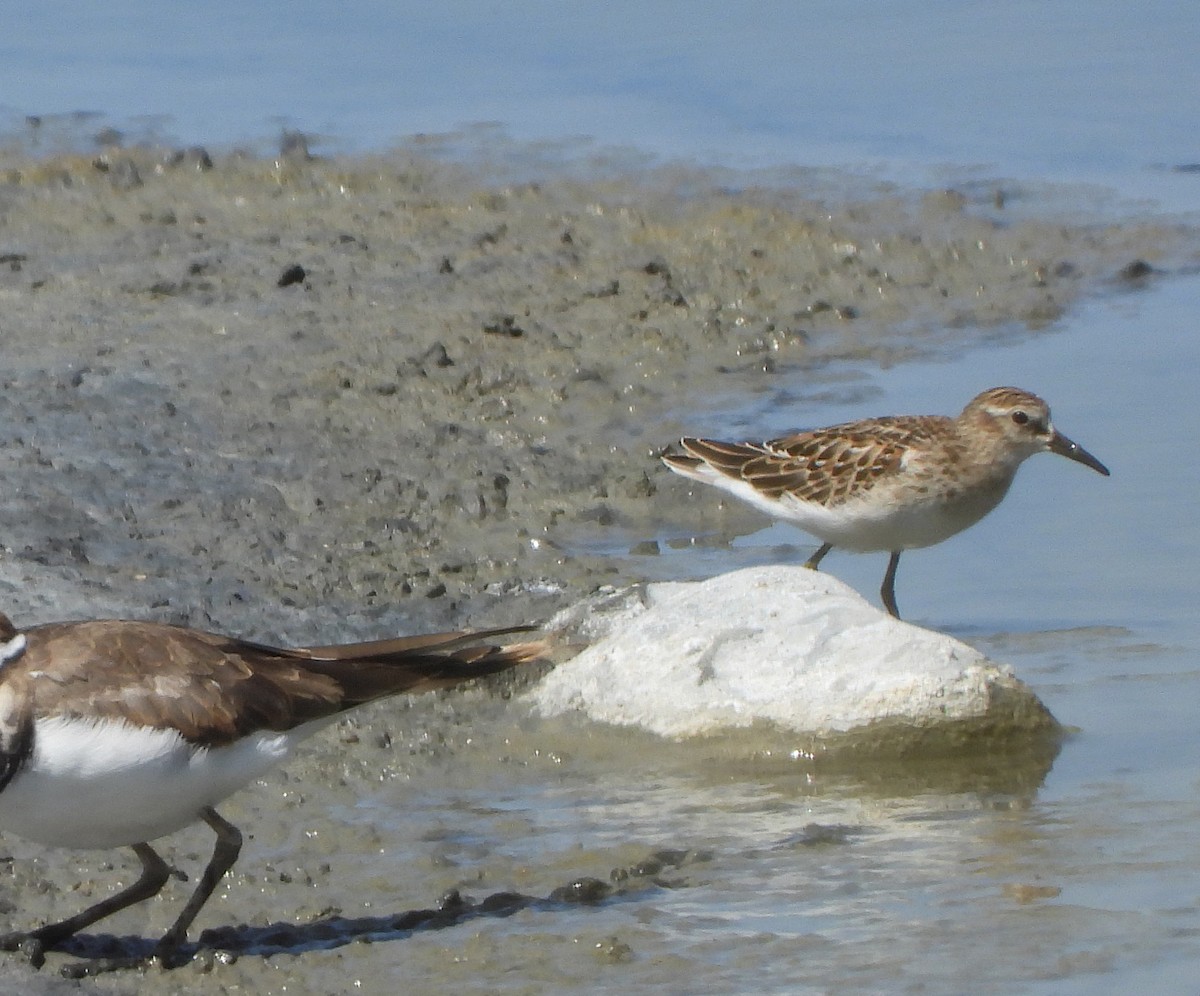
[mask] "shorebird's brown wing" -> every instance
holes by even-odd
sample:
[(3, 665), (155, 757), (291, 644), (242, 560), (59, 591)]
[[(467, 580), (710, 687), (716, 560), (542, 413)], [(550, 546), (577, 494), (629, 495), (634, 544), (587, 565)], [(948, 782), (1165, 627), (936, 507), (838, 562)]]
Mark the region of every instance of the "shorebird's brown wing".
[(500, 646), (492, 640), (514, 630), (438, 634), (362, 644), (289, 650), (163, 624), (108, 621), (51, 624), (26, 631), (27, 647), (19, 659), (6, 663), (0, 678), (16, 691), (30, 695), (38, 715), (97, 715), (177, 732), (198, 745), (217, 746), (259, 729), (283, 731), (385, 695), (444, 687), (508, 668), (541, 654), (541, 643)]
[(728, 477), (744, 480), (765, 496), (777, 499), (787, 493), (799, 500), (827, 506), (835, 505), (856, 493), (862, 493), (899, 466), (914, 438), (921, 438), (940, 420), (936, 417), (903, 417), (874, 419), (793, 434), (759, 443), (732, 443), (686, 437), (679, 442), (687, 456), (664, 456), (668, 465), (687, 475), (702, 463)]

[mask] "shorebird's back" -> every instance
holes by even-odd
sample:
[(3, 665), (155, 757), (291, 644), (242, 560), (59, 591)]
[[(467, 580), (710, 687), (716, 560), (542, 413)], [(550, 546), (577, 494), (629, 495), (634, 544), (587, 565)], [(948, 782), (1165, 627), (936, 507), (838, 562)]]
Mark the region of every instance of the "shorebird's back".
[(0, 668), (0, 682), (12, 696), (28, 695), (35, 716), (96, 716), (159, 729), (175, 729), (188, 742), (205, 746), (221, 745), (256, 730), (285, 731), (388, 695), (449, 687), (532, 660), (545, 650), (541, 642), (498, 643), (496, 638), (527, 631), (527, 627), (466, 633), (456, 632), (325, 647), (281, 648), (165, 624), (115, 620), (47, 624), (25, 631), (25, 652)]

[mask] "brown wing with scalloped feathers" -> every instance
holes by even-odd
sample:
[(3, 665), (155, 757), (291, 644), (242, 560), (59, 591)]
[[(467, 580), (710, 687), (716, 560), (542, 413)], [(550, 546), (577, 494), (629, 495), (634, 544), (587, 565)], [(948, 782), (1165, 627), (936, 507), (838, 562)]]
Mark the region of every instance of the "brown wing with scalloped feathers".
[(165, 624), (112, 620), (48, 624), (25, 631), (27, 645), (24, 653), (0, 667), (0, 681), (21, 696), (29, 696), (37, 716), (103, 716), (161, 729), (174, 729), (193, 744), (215, 747), (257, 730), (283, 731), (387, 695), (449, 687), (535, 659), (545, 651), (543, 643), (495, 644), (493, 638), (529, 630), (525, 627), (467, 633), (455, 632), (339, 646), (283, 649)]
[(679, 442), (687, 455), (666, 455), (663, 459), (672, 468), (693, 476), (695, 468), (704, 463), (727, 477), (743, 480), (769, 498), (779, 498), (787, 492), (800, 500), (831, 507), (871, 488), (878, 480), (895, 471), (914, 442), (921, 442), (944, 429), (949, 420), (939, 416), (903, 416), (865, 420), (786, 436), (759, 443), (733, 443), (686, 437)]

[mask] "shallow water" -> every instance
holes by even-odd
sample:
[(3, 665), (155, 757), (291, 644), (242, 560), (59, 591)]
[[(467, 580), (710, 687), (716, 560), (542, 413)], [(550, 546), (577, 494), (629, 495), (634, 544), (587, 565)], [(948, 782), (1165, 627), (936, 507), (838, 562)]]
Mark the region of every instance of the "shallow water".
[(1200, 11), (1174, 0), (1045, 4), (1029, 0), (996, 6), (917, 0), (851, 10), (831, 0), (795, 4), (753, 0), (732, 11), (720, 2), (497, 5), (471, 0), (436, 7), (410, 2), (271, 2), (249, 5), (220, 0), (198, 7), (168, 5), (149, 11), (135, 0), (115, 0), (95, 10), (56, 1), (31, 6), (10, 23), (0, 46), (0, 123), (24, 132), (23, 115), (39, 115), (35, 139), (46, 149), (111, 124), (135, 142), (150, 136), (177, 142), (273, 146), (280, 128), (303, 129), (320, 151), (384, 149), (408, 136), (457, 156), (482, 143), (494, 164), (504, 153), (504, 135), (515, 137), (514, 164), (587, 158), (630, 164), (666, 156), (734, 167), (847, 166), (877, 176), (936, 186), (986, 174), (1071, 183), (1091, 182), (1190, 211), (1197, 208), (1197, 177), (1175, 169), (1194, 164), (1195, 38)]
[[(680, 745), (626, 732), (524, 719), (520, 706), (471, 714), (451, 747), (320, 755), (231, 802), (226, 814), (251, 830), (244, 859), (198, 925), (317, 918), (329, 902), (351, 917), (431, 905), (452, 886), (477, 898), (506, 888), (541, 897), (580, 875), (623, 884), (627, 891), (591, 907), (558, 904), (350, 945), (159, 977), (116, 977), (87, 984), (103, 991), (292, 992), (542, 991), (1052, 993), (1192, 991), (1200, 962), (1200, 866), (1196, 858), (1198, 661), (1196, 476), (1189, 445), (1197, 427), (1195, 306), (1200, 279), (1178, 275), (1140, 292), (1114, 292), (1073, 310), (1058, 330), (1030, 336), (1004, 329), (988, 347), (871, 374), (858, 365), (781, 373), (760, 390), (681, 406), (675, 418), (697, 432), (748, 436), (888, 412), (953, 412), (981, 388), (1011, 382), (1045, 395), (1061, 428), (1111, 466), (1111, 480), (1047, 456), (1029, 462), (1000, 510), (961, 537), (903, 558), (897, 593), (907, 619), (955, 634), (1016, 668), (1074, 733), (1055, 754), (945, 758), (834, 769), (770, 729)], [(1182, 4), (1014, 5), (974, 15), (920, 2), (852, 19), (843, 4), (759, 5), (732, 28), (718, 3), (681, 25), (678, 9), (637, 7), (640, 41), (629, 42), (630, 8), (580, 22), (576, 8), (528, 7), (536, 26), (490, 5), (464, 3), (454, 13), (402, 5), (309, 5), (184, 8), (146, 18), (141, 5), (106, 5), (103, 27), (51, 4), (28, 8), (0, 45), (0, 81), (13, 116), (95, 108), (126, 130), (212, 143), (259, 139), (276, 113), (285, 124), (330, 136), (324, 148), (378, 148), (398, 136), (494, 118), (519, 139), (547, 138), (546, 159), (570, 158), (598, 143), (638, 146), (616, 165), (673, 154), (735, 165), (848, 164), (870, 175), (950, 182), (1013, 172), (1038, 181), (1091, 180), (1186, 211), (1197, 207), (1197, 176), (1171, 169), (1194, 158), (1195, 9)], [(727, 530), (693, 538), (672, 521), (671, 502), (715, 502), (716, 493), (661, 489), (657, 531), (577, 538), (623, 552), (654, 540), (659, 555), (631, 557), (630, 574), (676, 578), (808, 555), (813, 545), (795, 530), (731, 511)], [(107, 857), (64, 858), (5, 841), (21, 866), (39, 860), (83, 895), (108, 886)], [(831, 554), (824, 566), (875, 599), (885, 558)], [(114, 928), (148, 935), (167, 926), (185, 885)], [(450, 156), (478, 141), (493, 159), (504, 150), (493, 128), (441, 140)], [(202, 833), (185, 834), (172, 853), (192, 872), (210, 843)], [(47, 118), (39, 134), (52, 147), (56, 122)], [(520, 145), (517, 168), (539, 152)]]
[[(853, 384), (854, 403), (819, 409), (823, 422), (876, 413), (953, 409), (983, 387), (1010, 382), (1039, 391), (1054, 405), (1056, 424), (1107, 462), (1114, 475), (1108, 481), (1062, 461), (1039, 458), (1027, 464), (1001, 508), (977, 527), (931, 550), (911, 552), (902, 562), (897, 596), (908, 619), (956, 634), (1017, 669), (1065, 724), (1076, 728), (1038, 791), (998, 810), (979, 799), (944, 798), (944, 813), (920, 812), (875, 824), (913, 829), (912, 837), (890, 835), (890, 873), (874, 881), (865, 908), (888, 907), (897, 891), (912, 904), (902, 931), (883, 914), (876, 926), (857, 925), (887, 955), (865, 973), (847, 947), (820, 972), (809, 958), (796, 957), (793, 980), (806, 986), (893, 989), (893, 980), (922, 980), (938, 992), (993, 981), (998, 991), (1130, 991), (1146, 979), (1174, 991), (1188, 991), (1200, 961), (1200, 871), (1195, 852), (1197, 742), (1193, 709), (1200, 691), (1200, 632), (1194, 611), (1199, 533), (1191, 502), (1198, 471), (1186, 454), (1200, 414), (1190, 375), (1200, 352), (1194, 332), (1194, 305), (1200, 281), (1188, 275), (1139, 294), (1114, 294), (1088, 303), (1057, 333), (1029, 338), (1009, 348), (980, 350), (943, 363), (905, 365), (868, 379), (876, 393), (864, 407), (862, 382)], [(722, 548), (709, 537), (702, 573), (725, 557), (733, 564), (806, 556), (816, 545), (785, 525), (773, 525)], [(765, 398), (727, 418), (740, 427), (752, 422), (768, 435), (813, 422), (803, 404), (782, 408)], [(874, 597), (885, 558), (847, 555), (822, 565)], [(934, 881), (908, 860), (932, 824), (946, 859)], [(684, 573), (692, 551), (665, 543), (656, 572)], [(1053, 896), (1013, 898), (1022, 884), (1062, 891)], [(698, 431), (714, 429), (722, 413), (697, 413)], [(848, 868), (867, 856), (845, 848)], [(714, 500), (700, 488), (689, 500)]]

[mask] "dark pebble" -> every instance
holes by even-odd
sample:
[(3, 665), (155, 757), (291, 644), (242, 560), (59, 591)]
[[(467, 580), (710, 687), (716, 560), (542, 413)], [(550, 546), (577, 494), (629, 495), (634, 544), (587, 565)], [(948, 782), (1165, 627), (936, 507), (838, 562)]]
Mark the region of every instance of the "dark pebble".
[(301, 283), (305, 280), (307, 275), (305, 270), (300, 264), (292, 264), (283, 271), (277, 282), (278, 287), (286, 287), (294, 284)]

